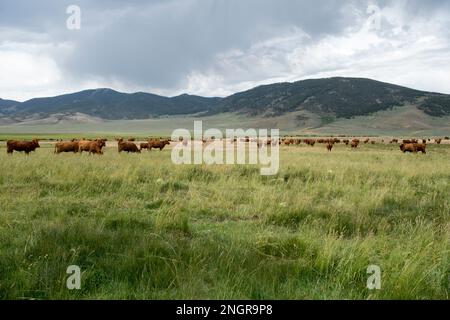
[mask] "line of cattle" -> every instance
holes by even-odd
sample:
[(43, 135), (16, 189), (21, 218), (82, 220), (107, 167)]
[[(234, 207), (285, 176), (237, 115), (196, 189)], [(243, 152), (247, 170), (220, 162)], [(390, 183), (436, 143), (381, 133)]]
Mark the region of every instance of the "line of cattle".
[[(240, 138), (244, 142), (255, 142), (259, 148), (265, 145), (269, 146), (271, 145), (282, 144), (287, 146), (294, 145), (299, 145), (303, 143), (313, 147), (316, 143), (321, 144), (325, 144), (328, 151), (332, 151), (334, 144), (343, 143), (346, 145), (350, 145), (352, 149), (357, 149), (362, 140), (356, 138), (351, 140), (347, 139), (341, 140), (337, 138), (321, 139), (302, 139), (298, 138), (268, 139), (264, 141), (257, 139), (251, 139), (250, 137)], [(79, 153), (86, 152), (90, 154), (103, 154), (103, 149), (106, 145), (107, 139), (97, 139), (93, 140), (81, 139), (82, 140), (73, 139), (69, 141), (58, 140), (55, 144), (53, 153), (57, 154), (67, 152)], [(151, 139), (138, 145), (134, 143), (135, 139), (131, 138), (126, 141), (121, 138), (116, 138), (118, 150), (118, 152), (139, 153), (144, 149), (150, 150), (155, 149), (163, 150), (165, 146), (170, 144), (170, 139)], [(399, 139), (393, 139), (388, 143), (400, 143), (400, 150), (403, 152), (410, 152), (415, 153), (419, 152), (426, 153), (426, 148), (427, 142), (431, 142), (431, 139), (405, 139), (400, 142)], [(15, 151), (24, 152), (28, 154), (40, 147), (38, 139), (34, 139), (30, 141), (7, 140), (7, 153), (11, 154)], [(377, 142), (368, 138), (362, 141), (365, 145), (366, 143), (375, 144)], [(442, 138), (433, 139), (436, 144), (441, 144)], [(204, 144), (215, 140), (213, 137), (209, 140), (203, 139)], [(230, 142), (236, 142), (238, 138), (233, 138)], [(186, 143), (181, 136), (179, 141)], [(448, 136), (444, 140), (450, 140)], [(385, 143), (384, 139), (380, 142)]]
[[(299, 139), (285, 138), (280, 141), (286, 145), (298, 145), (302, 143), (302, 142), (313, 147), (317, 143), (326, 144), (327, 151), (332, 151), (334, 144), (343, 142), (346, 145), (350, 145), (352, 149), (356, 149), (360, 144), (362, 140), (356, 139), (351, 140), (347, 139), (341, 140), (337, 138), (327, 139)], [(389, 143), (400, 143), (400, 149), (403, 153), (410, 152), (415, 153), (419, 152), (426, 153), (427, 142), (431, 142), (431, 139), (405, 139), (399, 142), (399, 139), (392, 139)], [(449, 136), (444, 138), (445, 139), (439, 138), (434, 139), (435, 144), (441, 144), (442, 140), (450, 140)], [(374, 144), (378, 143), (374, 140), (371, 140), (368, 138), (362, 141), (365, 144), (369, 143)], [(380, 143), (385, 143), (384, 138)]]
[[(90, 154), (103, 154), (103, 149), (106, 145), (107, 139), (101, 139), (89, 140), (83, 139), (81, 140), (73, 139), (70, 141), (56, 141), (54, 148), (54, 153), (57, 154), (67, 152), (79, 153), (86, 152)], [(140, 143), (139, 147), (134, 143), (134, 139), (130, 139), (126, 142), (122, 138), (116, 139), (119, 153), (123, 152), (132, 153), (140, 153), (142, 149), (147, 149), (149, 151), (154, 148), (162, 150), (167, 145), (171, 142), (167, 139), (150, 139), (146, 142)], [(7, 153), (11, 154), (15, 151), (24, 152), (28, 154), (40, 147), (38, 139), (34, 139), (31, 141), (8, 140), (6, 144), (7, 146)]]
[[(337, 138), (321, 139), (303, 139), (285, 138), (279, 141), (286, 145), (298, 145), (302, 143), (302, 142), (313, 147), (316, 143), (325, 144), (328, 151), (331, 151), (334, 145), (341, 142), (346, 145), (350, 145), (352, 149), (356, 149), (361, 144), (361, 140), (355, 138), (351, 140), (347, 139), (341, 140)], [(405, 139), (400, 142), (400, 149), (403, 153), (410, 152), (414, 153), (421, 152), (426, 154), (426, 149), (427, 141), (431, 143), (431, 139)], [(441, 144), (442, 140), (450, 140), (449, 136), (444, 138), (438, 138), (434, 139), (436, 144)], [(369, 143), (372, 144), (376, 144), (376, 140), (371, 140), (368, 138), (362, 141), (365, 144)], [(400, 139), (392, 139), (389, 143), (391, 144), (395, 143), (398, 144)], [(381, 143), (386, 142), (382, 138)]]

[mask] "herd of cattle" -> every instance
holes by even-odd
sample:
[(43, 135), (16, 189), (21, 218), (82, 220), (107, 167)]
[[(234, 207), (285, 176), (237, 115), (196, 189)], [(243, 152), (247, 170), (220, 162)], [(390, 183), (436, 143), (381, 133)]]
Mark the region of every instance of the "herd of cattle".
[[(106, 145), (107, 139), (97, 139), (93, 140), (83, 139), (79, 140), (75, 138), (70, 141), (64, 141), (60, 140), (55, 143), (54, 148), (54, 153), (57, 154), (67, 152), (80, 153), (87, 152), (90, 154), (103, 154), (103, 149)], [(149, 151), (154, 148), (162, 150), (167, 145), (171, 143), (168, 139), (150, 139), (144, 143), (140, 143), (139, 147), (134, 143), (132, 138), (128, 139), (128, 141), (124, 141), (123, 138), (118, 138), (117, 141), (118, 152), (136, 153), (140, 153), (142, 149), (146, 149)], [(15, 151), (24, 152), (28, 154), (40, 147), (38, 139), (34, 139), (31, 141), (8, 140), (6, 144), (7, 148), (7, 153), (11, 154)]]
[[(341, 143), (341, 142), (346, 145), (350, 145), (352, 149), (356, 149), (361, 144), (361, 140), (356, 138), (351, 140), (347, 139), (341, 140), (337, 138), (321, 139), (302, 139), (286, 138), (279, 141), (286, 145), (298, 145), (302, 143), (302, 142), (313, 147), (316, 143), (325, 144), (328, 151), (332, 151), (334, 144)], [(393, 139), (388, 143), (393, 144), (393, 143), (400, 144), (400, 149), (403, 153), (410, 152), (414, 153), (421, 152), (426, 154), (426, 148), (427, 142), (430, 143), (434, 140), (434, 143), (439, 144), (444, 140), (450, 140), (450, 137), (444, 137), (446, 138), (426, 139), (404, 139), (400, 142), (399, 139)], [(362, 141), (365, 144), (369, 143), (372, 144), (376, 144), (377, 142), (368, 138)], [(381, 139), (381, 143), (385, 143), (385, 139)]]
[[(334, 145), (341, 143), (348, 145), (353, 149), (357, 149), (361, 142), (365, 144), (376, 144), (377, 142), (368, 138), (362, 140), (355, 138), (351, 140), (346, 138), (342, 140), (337, 138), (302, 139), (298, 138), (268, 139), (264, 141), (257, 139), (253, 139), (249, 137), (241, 138), (242, 142), (256, 142), (257, 147), (267, 146), (281, 144), (288, 146), (293, 145), (299, 145), (303, 143), (313, 147), (316, 143), (321, 144), (325, 144), (328, 151), (332, 151)], [(86, 152), (90, 154), (103, 154), (103, 149), (106, 145), (107, 139), (100, 138), (95, 140), (83, 139), (73, 139), (69, 141), (58, 140), (54, 146), (54, 153), (57, 154), (67, 152), (79, 153)], [(155, 139), (151, 138), (137, 145), (134, 138), (130, 138), (126, 141), (122, 138), (116, 138), (117, 144), (118, 152), (139, 153), (144, 149), (149, 151), (153, 149), (163, 150), (166, 145), (170, 145), (171, 140), (167, 139)], [(440, 144), (444, 140), (450, 140), (449, 136), (444, 138), (426, 139), (406, 139), (399, 141), (399, 139), (393, 139), (388, 142), (391, 144), (400, 144), (400, 150), (404, 153), (409, 152), (414, 153), (421, 152), (425, 154), (427, 143), (433, 143)], [(38, 139), (34, 139), (30, 141), (8, 140), (6, 144), (7, 148), (7, 153), (11, 154), (15, 151), (24, 152), (28, 154), (40, 147)], [(213, 137), (208, 140), (204, 139), (203, 144), (213, 141)], [(180, 137), (178, 140), (184, 144), (188, 142)], [(233, 138), (230, 142), (236, 142), (238, 138)], [(380, 143), (388, 143), (383, 138)]]

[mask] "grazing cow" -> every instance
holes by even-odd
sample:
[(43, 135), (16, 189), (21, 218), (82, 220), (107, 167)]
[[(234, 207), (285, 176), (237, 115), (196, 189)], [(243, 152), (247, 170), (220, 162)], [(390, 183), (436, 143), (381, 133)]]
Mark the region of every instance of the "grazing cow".
[(353, 139), (351, 142), (351, 148), (352, 148), (356, 149), (358, 146), (360, 141), (358, 140), (360, 139)]
[(148, 149), (146, 150), (150, 151), (149, 144), (148, 142), (144, 143), (140, 143), (140, 150), (142, 151), (144, 149)]
[(83, 138), (79, 142), (79, 152), (87, 151), (88, 153), (89, 149), (89, 145), (91, 141), (89, 140), (87, 140)]
[(398, 143), (398, 139), (393, 139), (389, 142), (392, 143)]
[(435, 139), (435, 140), (437, 144), (441, 144), (442, 139), (438, 138), (440, 139)]
[(400, 149), (403, 153), (410, 152), (414, 153), (421, 152), (424, 154), (426, 154), (426, 144), (420, 143), (412, 143), (406, 144), (404, 143), (400, 145)]
[(327, 150), (330, 151), (332, 150), (334, 144), (332, 143), (328, 143), (327, 146)]
[(37, 147), (38, 148), (40, 147), (39, 143), (37, 139), (33, 139), (30, 143), (30, 141), (26, 141), (8, 140), (7, 143), (7, 153), (12, 155), (14, 151), (23, 152), (28, 155), (30, 152), (35, 151)]
[(102, 155), (103, 153), (102, 149), (105, 145), (105, 142), (101, 139), (93, 141), (92, 141), (89, 146), (89, 154), (97, 154)]
[(315, 139), (305, 139), (302, 141), (308, 145), (310, 145), (312, 147), (315, 145), (316, 141)]
[(351, 142), (347, 139), (346, 139), (342, 141), (347, 145)]
[(149, 149), (150, 151), (153, 148), (162, 150), (166, 145), (170, 145), (170, 144), (169, 140), (165, 139), (166, 140), (150, 140), (148, 141)]
[[(98, 148), (100, 148), (100, 151), (106, 144), (104, 139), (97, 139), (93, 141), (87, 140), (82, 140), (78, 142), (79, 146), (79, 152), (82, 154), (83, 151), (89, 152), (89, 154), (93, 153), (97, 153)], [(98, 153), (101, 154), (103, 153)], [(92, 149), (91, 147), (92, 145)]]
[(447, 136), (443, 139), (447, 140), (450, 140), (450, 137)]
[(57, 154), (64, 152), (70, 152), (77, 153), (79, 150), (79, 142), (77, 141), (64, 142), (60, 141), (62, 142), (58, 142), (55, 144), (54, 153)]
[(366, 144), (371, 140), (368, 138), (362, 142), (364, 142), (364, 144)]
[(135, 140), (135, 138), (131, 137), (129, 138), (128, 139), (129, 142), (134, 142)]
[(118, 142), (118, 151), (120, 154), (123, 150), (124, 151), (128, 153), (141, 153), (141, 152), (136, 145), (132, 142), (126, 141), (128, 142), (124, 142), (123, 139), (119, 139)]

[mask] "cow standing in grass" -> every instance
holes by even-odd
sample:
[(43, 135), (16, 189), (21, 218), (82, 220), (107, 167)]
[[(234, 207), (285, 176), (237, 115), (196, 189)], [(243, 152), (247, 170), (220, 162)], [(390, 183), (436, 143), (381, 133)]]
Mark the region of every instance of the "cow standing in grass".
[(64, 152), (70, 152), (77, 153), (79, 150), (79, 143), (78, 141), (74, 141), (66, 142), (60, 141), (55, 144), (54, 153), (57, 154)]
[(404, 153), (409, 152), (414, 153), (421, 152), (424, 154), (426, 154), (426, 144), (420, 143), (408, 143), (406, 144), (404, 143), (400, 145), (400, 150)]
[(90, 154), (103, 154), (102, 149), (106, 144), (104, 139), (97, 139), (93, 141), (83, 140), (78, 142), (79, 146), (79, 151), (81, 154), (84, 150)]
[(92, 141), (90, 145), (89, 146), (89, 154), (95, 154), (102, 155), (103, 153), (102, 149), (105, 145), (105, 141), (100, 139), (101, 140), (98, 140)]
[(118, 151), (119, 153), (123, 152), (132, 153), (141, 153), (141, 152), (135, 143), (127, 141), (123, 141), (123, 139), (119, 139), (118, 142)]
[(144, 150), (142, 149), (147, 149), (147, 151), (150, 151), (150, 146), (148, 142), (144, 142), (146, 143), (140, 143), (140, 151)]
[(351, 142), (351, 147), (352, 149), (356, 149), (358, 146), (360, 142), (360, 140), (358, 139), (353, 139)]
[(166, 145), (170, 145), (170, 141), (166, 139), (164, 140), (149, 140), (148, 143), (148, 149), (150, 150), (153, 148), (162, 150)]
[(330, 152), (331, 152), (334, 145), (334, 144), (335, 143), (329, 142), (326, 147), (328, 148), (326, 149)]
[(31, 152), (36, 150), (36, 149), (40, 147), (39, 143), (37, 139), (33, 139), (30, 143), (30, 141), (26, 141), (8, 140), (7, 143), (7, 153), (12, 155), (14, 151), (23, 152), (28, 155)]

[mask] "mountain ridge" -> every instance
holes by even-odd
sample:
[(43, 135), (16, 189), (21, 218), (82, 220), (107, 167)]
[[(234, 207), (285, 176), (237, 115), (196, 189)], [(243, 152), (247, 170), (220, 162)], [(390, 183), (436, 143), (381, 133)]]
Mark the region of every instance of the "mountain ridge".
[(146, 92), (124, 93), (108, 88), (90, 89), (51, 97), (35, 98), (22, 102), (0, 99), (0, 117), (19, 122), (29, 117), (44, 118), (56, 114), (74, 114), (78, 113), (109, 120), (123, 120), (156, 118), (169, 115), (212, 115), (229, 112), (253, 116), (272, 117), (301, 110), (311, 112), (325, 118), (334, 119), (368, 115), (379, 111), (388, 110), (394, 107), (412, 104), (430, 116), (439, 117), (450, 115), (450, 95), (433, 92), (422, 91), (384, 82), (363, 78), (332, 77), (328, 78), (302, 80), (294, 82), (282, 82), (259, 86), (221, 98), (184, 94), (168, 97)]

